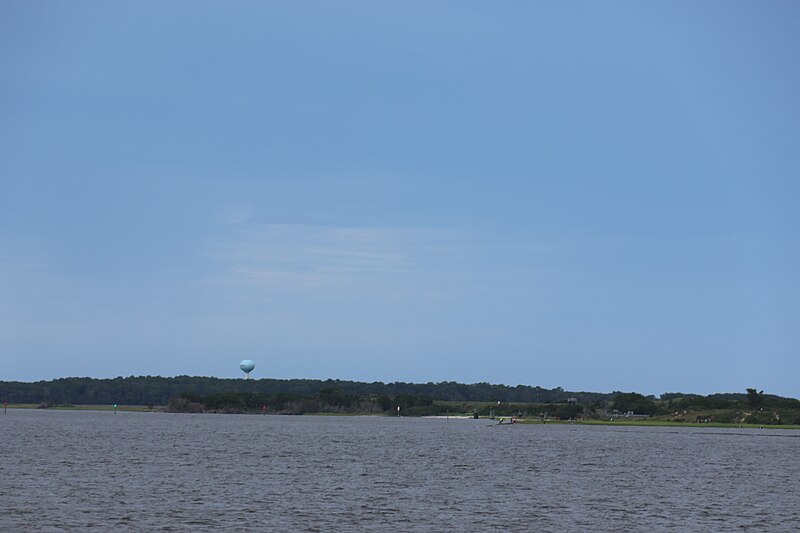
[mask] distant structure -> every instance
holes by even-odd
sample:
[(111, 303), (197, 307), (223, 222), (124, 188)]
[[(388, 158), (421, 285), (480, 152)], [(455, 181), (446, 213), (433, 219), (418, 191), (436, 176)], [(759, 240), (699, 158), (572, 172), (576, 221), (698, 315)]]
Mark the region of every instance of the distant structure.
[(240, 368), (245, 374), (245, 379), (249, 379), (249, 374), (255, 367), (255, 363), (251, 360), (247, 359), (240, 362)]

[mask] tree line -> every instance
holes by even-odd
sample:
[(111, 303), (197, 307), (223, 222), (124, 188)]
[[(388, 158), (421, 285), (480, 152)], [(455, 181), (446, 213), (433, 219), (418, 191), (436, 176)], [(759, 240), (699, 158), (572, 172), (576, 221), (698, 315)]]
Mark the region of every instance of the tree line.
[(389, 413), (404, 416), (420, 416), (437, 414), (439, 407), (431, 397), (405, 394), (394, 396), (361, 396), (343, 393), (339, 388), (328, 387), (311, 396), (302, 396), (290, 393), (232, 392), (215, 393), (205, 396), (187, 392), (171, 400), (167, 405), (167, 412), (195, 412), (253, 413), (257, 412), (285, 414), (326, 413), (373, 414), (384, 414)]
[(50, 405), (109, 404), (155, 406), (167, 405), (169, 410), (196, 412), (262, 412), (296, 414), (325, 412), (332, 413), (357, 413), (398, 414), (402, 416), (441, 415), (452, 413), (476, 413), (481, 416), (535, 416), (564, 419), (614, 417), (629, 414), (668, 417), (677, 421), (747, 422), (761, 424), (800, 424), (800, 400), (772, 395), (750, 388), (744, 393), (724, 393), (705, 396), (685, 393), (664, 393), (658, 398), (637, 393), (616, 391), (611, 393), (577, 392), (523, 385), (511, 386), (484, 383), (466, 384), (454, 382), (424, 383), (394, 383), (299, 379), (268, 379), (252, 380), (181, 376), (174, 377), (132, 376), (103, 379), (82, 377), (33, 382), (0, 381), (0, 402)]
[(233, 392), (215, 393), (205, 396), (187, 392), (170, 401), (166, 410), (174, 412), (276, 413), (282, 414), (330, 413), (381, 414), (408, 416), (459, 414), (467, 413), (484, 417), (515, 416), (546, 419), (597, 419), (626, 417), (635, 414), (641, 416), (659, 416), (663, 419), (687, 422), (704, 422), (770, 424), (800, 424), (800, 400), (765, 395), (749, 389), (748, 394), (704, 396), (697, 395), (671, 396), (667, 399), (655, 399), (636, 393), (615, 392), (609, 401), (581, 404), (573, 399), (566, 402), (536, 403), (522, 403), (495, 401), (446, 401), (423, 395), (400, 394), (395, 396), (381, 395), (362, 396), (345, 393), (334, 387), (328, 387), (311, 396), (304, 396), (287, 393)]
[(580, 403), (604, 402), (611, 399), (612, 394), (604, 393), (566, 391), (559, 387), (551, 389), (525, 385), (511, 386), (485, 383), (465, 384), (455, 382), (421, 383), (395, 382), (391, 383), (338, 380), (290, 379), (263, 379), (253, 380), (184, 376), (171, 377), (149, 376), (132, 376), (107, 379), (81, 377), (62, 378), (49, 381), (26, 382), (0, 381), (0, 399), (13, 403), (88, 404), (166, 405), (170, 400), (188, 392), (201, 396), (223, 393), (287, 394), (299, 397), (313, 397), (325, 389), (337, 389), (343, 394), (361, 397), (398, 396), (429, 397), (436, 400), (466, 402), (494, 401), (524, 403), (559, 403), (574, 397)]

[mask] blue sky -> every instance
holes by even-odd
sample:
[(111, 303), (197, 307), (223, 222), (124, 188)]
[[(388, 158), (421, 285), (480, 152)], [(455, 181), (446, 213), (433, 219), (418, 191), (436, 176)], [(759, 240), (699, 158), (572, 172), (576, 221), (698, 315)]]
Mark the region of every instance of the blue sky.
[(189, 375), (238, 376), (239, 359), (255, 359), (254, 377), (518, 383), (578, 390), (634, 390), (646, 393), (743, 391), (747, 386), (797, 398), (800, 369), (800, 34), (797, 2), (326, 2), (5, 2), (0, 5), (0, 379), (35, 380), (66, 376)]

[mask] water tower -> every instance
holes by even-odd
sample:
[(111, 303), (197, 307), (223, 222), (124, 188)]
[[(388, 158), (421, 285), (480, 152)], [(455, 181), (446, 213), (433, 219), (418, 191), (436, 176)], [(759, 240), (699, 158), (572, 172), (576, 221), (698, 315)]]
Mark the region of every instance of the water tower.
[(247, 359), (240, 362), (240, 368), (244, 373), (245, 371), (245, 379), (249, 379), (249, 374), (255, 367), (255, 363), (251, 360)]

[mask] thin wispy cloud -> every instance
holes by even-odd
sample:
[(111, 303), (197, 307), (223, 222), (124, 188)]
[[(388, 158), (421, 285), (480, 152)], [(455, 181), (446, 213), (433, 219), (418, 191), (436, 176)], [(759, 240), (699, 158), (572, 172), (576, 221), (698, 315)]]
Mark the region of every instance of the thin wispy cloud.
[(228, 282), (249, 283), (265, 288), (296, 289), (316, 289), (368, 282), (390, 283), (412, 276), (418, 276), (440, 265), (443, 257), (462, 245), (458, 242), (461, 237), (455, 232), (432, 229), (384, 228), (365, 228), (334, 226), (242, 223), (223, 241), (215, 242), (211, 248), (215, 259), (224, 265)]

